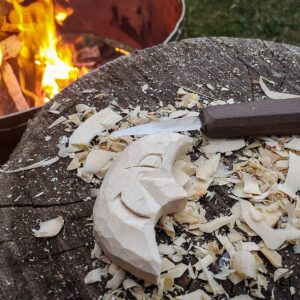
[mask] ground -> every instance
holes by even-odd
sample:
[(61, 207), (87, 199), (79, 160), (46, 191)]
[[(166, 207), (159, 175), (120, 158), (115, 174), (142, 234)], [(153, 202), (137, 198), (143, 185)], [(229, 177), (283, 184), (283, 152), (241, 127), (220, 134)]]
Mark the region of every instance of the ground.
[(182, 38), (206, 36), (225, 36), (234, 37), (257, 38), (279, 42), (289, 43), (296, 45), (300, 45), (300, 1), (298, 0), (242, 0), (186, 0), (187, 6), (187, 14), (186, 23), (182, 34)]

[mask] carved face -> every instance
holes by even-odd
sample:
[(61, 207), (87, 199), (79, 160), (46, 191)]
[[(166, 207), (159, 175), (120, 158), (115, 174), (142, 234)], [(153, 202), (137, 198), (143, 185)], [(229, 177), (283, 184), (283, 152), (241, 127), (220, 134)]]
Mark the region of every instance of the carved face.
[(94, 220), (95, 238), (110, 259), (128, 271), (141, 278), (154, 283), (160, 273), (161, 262), (156, 243), (154, 227), (160, 217), (165, 214), (178, 212), (185, 207), (186, 199), (186, 192), (175, 179), (172, 170), (174, 161), (188, 150), (191, 144), (191, 139), (182, 135), (173, 133), (164, 133), (144, 137), (129, 145), (119, 156), (113, 164), (103, 181), (94, 209)]

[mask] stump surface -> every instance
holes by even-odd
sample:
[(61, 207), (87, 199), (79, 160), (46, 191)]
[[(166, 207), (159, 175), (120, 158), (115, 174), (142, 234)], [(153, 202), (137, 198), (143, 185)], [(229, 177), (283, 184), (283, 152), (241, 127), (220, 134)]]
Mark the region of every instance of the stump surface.
[[(60, 159), (57, 163), (48, 167), (12, 174), (0, 174), (0, 299), (96, 299), (104, 292), (101, 284), (84, 285), (84, 278), (88, 270), (92, 269), (90, 254), (93, 246), (92, 228), (90, 218), (93, 206), (93, 200), (88, 200), (91, 187), (66, 169), (69, 159)], [(122, 107), (141, 105), (144, 109), (157, 110), (160, 100), (165, 104), (174, 102), (178, 86), (186, 87), (206, 95), (216, 99), (233, 99), (243, 101), (255, 101), (263, 96), (261, 89), (255, 82), (261, 75), (277, 83), (276, 89), (293, 93), (300, 93), (300, 48), (288, 45), (256, 40), (221, 38), (200, 38), (157, 46), (122, 58), (110, 63), (78, 80), (55, 97), (55, 101), (62, 102), (61, 115), (66, 116), (75, 112), (75, 105), (81, 103), (95, 106), (99, 109), (106, 107), (113, 99)], [(64, 131), (64, 126), (47, 127), (58, 117), (46, 111), (48, 105), (31, 121), (20, 143), (8, 162), (9, 169), (22, 167), (45, 158), (57, 156), (57, 145), (61, 136), (70, 134)], [(281, 251), (284, 260), (283, 265), (294, 270), (293, 277), (274, 285), (271, 280), (265, 296), (269, 300), (274, 287), (275, 299), (292, 299), (289, 289), (290, 285), (297, 289), (293, 299), (300, 299), (299, 288), (299, 258), (288, 248)], [(38, 239), (33, 236), (31, 230), (37, 228), (38, 222), (54, 218), (60, 215), (65, 219), (65, 226), (58, 236), (47, 239)], [(216, 186), (216, 201), (206, 205), (208, 219), (230, 208), (233, 200), (228, 197), (225, 189)], [(243, 285), (231, 286), (229, 282), (222, 284), (230, 296), (243, 293)], [(182, 280), (182, 284), (186, 290), (193, 291), (199, 287), (198, 281)], [(143, 84), (148, 84), (149, 88), (146, 95), (142, 90)], [(100, 93), (107, 94), (100, 100), (93, 97)], [(215, 88), (212, 92), (205, 84), (212, 84)], [(52, 136), (49, 142), (44, 141), (47, 135)], [(228, 91), (221, 91), (221, 87), (228, 87)], [(275, 270), (270, 266), (270, 273)]]

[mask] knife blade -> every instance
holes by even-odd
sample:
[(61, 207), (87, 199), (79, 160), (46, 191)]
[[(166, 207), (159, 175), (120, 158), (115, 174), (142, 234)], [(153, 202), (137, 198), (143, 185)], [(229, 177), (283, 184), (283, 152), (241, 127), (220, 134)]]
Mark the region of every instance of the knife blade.
[(162, 132), (179, 132), (184, 131), (201, 130), (201, 122), (199, 117), (187, 117), (185, 118), (177, 119), (165, 120), (158, 122), (153, 122), (124, 129), (122, 130), (116, 131), (111, 134), (111, 137), (116, 137), (132, 135), (141, 135), (152, 134)]
[(235, 104), (210, 106), (201, 110), (199, 117), (189, 117), (149, 123), (113, 132), (110, 136), (117, 137), (129, 135), (139, 135), (152, 134), (162, 132), (176, 132), (196, 130), (200, 130), (209, 137), (220, 138), (229, 137), (278, 135), (300, 134), (300, 97), (295, 99), (267, 100)]

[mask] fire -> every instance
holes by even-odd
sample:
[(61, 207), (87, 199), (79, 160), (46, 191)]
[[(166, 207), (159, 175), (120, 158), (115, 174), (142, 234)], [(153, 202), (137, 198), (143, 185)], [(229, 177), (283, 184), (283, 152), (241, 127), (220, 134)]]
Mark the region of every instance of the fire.
[(129, 55), (130, 53), (130, 52), (124, 49), (120, 48), (116, 47), (118, 48), (115, 48), (115, 51), (123, 54), (124, 55)]
[(12, 4), (13, 8), (9, 15), (9, 26), (7, 25), (10, 29), (14, 28), (18, 33), (18, 37), (22, 43), (22, 47), (18, 56), (19, 78), (23, 93), (34, 99), (35, 105), (39, 105), (50, 100), (57, 93), (72, 82), (87, 72), (85, 68), (80, 69), (73, 66), (72, 58), (74, 51), (72, 45), (63, 42), (61, 36), (57, 33), (56, 23), (60, 24), (74, 11), (58, 6), (54, 7), (53, 0), (37, 0), (28, 5), (22, 5), (21, 0), (6, 0)]

